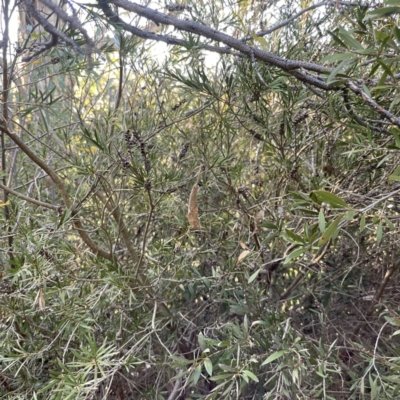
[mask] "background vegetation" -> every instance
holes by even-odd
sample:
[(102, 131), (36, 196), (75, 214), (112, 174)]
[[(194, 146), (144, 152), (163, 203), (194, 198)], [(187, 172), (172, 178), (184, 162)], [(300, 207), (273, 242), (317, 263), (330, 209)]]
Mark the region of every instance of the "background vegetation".
[[(335, 1), (197, 1), (138, 4), (123, 0), (85, 4), (2, 0), (0, 145), (1, 149), (0, 284), (0, 397), (9, 399), (399, 399), (399, 303), (400, 120), (399, 113), (400, 8), (395, 0), (359, 2)], [(10, 39), (17, 11), (20, 16), (17, 43)]]

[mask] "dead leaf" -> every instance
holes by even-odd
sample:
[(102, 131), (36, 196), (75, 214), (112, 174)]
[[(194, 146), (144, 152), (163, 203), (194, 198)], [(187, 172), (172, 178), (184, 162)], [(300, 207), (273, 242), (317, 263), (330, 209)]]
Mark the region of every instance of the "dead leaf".
[(254, 220), (254, 232), (256, 232), (260, 230), (260, 225), (263, 219), (264, 219), (264, 214), (265, 216), (264, 210), (261, 210), (255, 215)]
[(35, 304), (37, 301), (40, 312), (41, 311), (45, 311), (46, 308), (45, 303), (45, 299), (43, 293), (42, 288), (40, 288), (36, 297)]
[(238, 264), (246, 257), (248, 257), (246, 256), (252, 252), (249, 250), (245, 250), (242, 252), (241, 253), (238, 258), (237, 263)]
[(187, 216), (189, 224), (192, 229), (201, 229), (198, 215), (197, 198), (197, 194), (199, 189), (199, 185), (196, 183), (193, 187), (191, 192), (190, 194), (189, 201), (188, 212)]

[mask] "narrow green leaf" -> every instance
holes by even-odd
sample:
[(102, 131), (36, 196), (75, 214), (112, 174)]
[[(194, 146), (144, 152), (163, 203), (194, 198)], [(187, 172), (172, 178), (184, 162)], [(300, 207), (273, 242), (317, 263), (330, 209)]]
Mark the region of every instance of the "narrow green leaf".
[(398, 128), (392, 127), (390, 130), (392, 133), (395, 139), (396, 146), (399, 148), (400, 148), (400, 130)]
[(201, 375), (202, 365), (201, 363), (200, 365), (198, 365), (195, 369), (194, 373), (193, 374), (193, 383), (196, 385)]
[(257, 277), (259, 274), (261, 270), (260, 268), (255, 272), (248, 278), (248, 282), (249, 284), (253, 282)]
[[(394, 26), (394, 30), (393, 32), (395, 36), (397, 41), (400, 42), (400, 29), (396, 26)], [(395, 0), (397, 1), (399, 0)]]
[(213, 370), (213, 366), (211, 360), (208, 358), (207, 357), (204, 361), (205, 370), (206, 370), (209, 376), (212, 376)]
[(325, 232), (326, 228), (326, 223), (323, 210), (322, 207), (319, 212), (318, 220), (319, 222), (319, 228), (321, 233)]
[(331, 31), (327, 30), (328, 34), (332, 37), (334, 41), (343, 47), (347, 48), (347, 46), (336, 34)]
[(392, 6), (390, 7), (386, 7), (380, 8), (367, 12), (367, 13), (364, 18), (364, 21), (381, 18), (394, 14), (400, 13), (400, 7), (396, 6)]
[(341, 72), (343, 71), (350, 65), (353, 60), (347, 59), (342, 61), (332, 70), (327, 79), (327, 84), (332, 83), (335, 78), (338, 74), (344, 75), (346, 75)]
[(328, 240), (335, 236), (338, 232), (338, 226), (343, 217), (343, 215), (341, 215), (332, 222), (331, 223), (325, 232), (321, 237), (318, 243), (318, 246), (321, 246), (328, 242)]
[(232, 374), (222, 374), (214, 376), (207, 378), (212, 381), (216, 381), (227, 380), (232, 378)]
[(360, 388), (361, 394), (363, 394), (364, 396), (365, 392), (365, 377), (362, 377), (360, 384)]
[(302, 247), (300, 248), (299, 248), (290, 253), (283, 262), (283, 264), (288, 264), (291, 260), (296, 258), (302, 255), (307, 249), (303, 247)]
[(304, 244), (304, 239), (300, 236), (296, 234), (290, 230), (289, 229), (285, 229), (285, 232), (290, 240), (294, 243), (297, 243)]
[(332, 63), (345, 60), (352, 58), (354, 58), (354, 53), (337, 53), (339, 54), (328, 55), (322, 58), (320, 62), (322, 63), (325, 62)]
[(373, 382), (371, 386), (371, 400), (373, 400), (377, 398), (378, 391), (378, 387), (377, 382), (378, 376)]
[(347, 203), (337, 196), (329, 192), (321, 190), (315, 190), (311, 192), (310, 197), (311, 199), (319, 204), (322, 204), (322, 202), (328, 203), (331, 207), (336, 208), (350, 208)]
[(376, 239), (378, 243), (380, 243), (382, 239), (383, 235), (383, 232), (382, 221), (380, 221), (378, 226), (377, 233), (377, 239)]
[(366, 216), (363, 214), (360, 220), (360, 232), (362, 232), (364, 230), (366, 222)]
[(259, 382), (259, 380), (256, 375), (252, 372), (248, 370), (243, 370), (243, 374), (247, 375), (249, 378), (256, 382)]
[(198, 342), (201, 349), (203, 352), (206, 349), (207, 345), (206, 345), (204, 336), (201, 331), (198, 335)]
[(357, 50), (363, 50), (363, 48), (361, 44), (355, 38), (350, 32), (345, 30), (344, 28), (340, 27), (338, 31), (338, 33), (341, 38), (348, 46), (353, 48)]
[(285, 350), (280, 350), (282, 351), (278, 351), (270, 355), (261, 365), (262, 366), (270, 363), (276, 360), (281, 357), (285, 354), (287, 354), (287, 351)]
[(392, 231), (396, 229), (393, 223), (386, 217), (384, 217), (385, 223), (387, 227), (388, 225), (388, 228)]
[(57, 228), (58, 229), (66, 223), (69, 219), (71, 215), (72, 210), (70, 209), (66, 209), (62, 215), (61, 217), (58, 225)]

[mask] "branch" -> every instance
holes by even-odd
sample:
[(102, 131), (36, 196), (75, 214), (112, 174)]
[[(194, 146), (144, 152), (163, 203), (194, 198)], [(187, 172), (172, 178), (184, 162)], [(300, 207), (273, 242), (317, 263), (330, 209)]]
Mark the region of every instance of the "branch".
[(87, 46), (86, 53), (88, 55), (94, 52), (101, 53), (97, 49), (93, 41), (89, 36), (86, 30), (80, 22), (74, 12), (72, 16), (69, 15), (57, 5), (48, 0), (40, 0), (46, 7), (50, 9), (58, 16), (64, 21), (67, 22), (74, 28), (81, 32), (85, 40), (86, 46)]
[(135, 263), (138, 261), (138, 257), (137, 253), (132, 244), (131, 240), (131, 236), (127, 230), (123, 220), (119, 205), (114, 202), (111, 196), (107, 199), (102, 192), (96, 191), (95, 194), (102, 202), (113, 216), (118, 225), (118, 227), (124, 241), (126, 248), (127, 248), (133, 262)]
[[(256, 36), (264, 36), (269, 34), (287, 25), (295, 20), (305, 13), (312, 10), (320, 7), (327, 6), (335, 7), (338, 5), (342, 5), (350, 7), (356, 7), (361, 5), (357, 3), (353, 3), (342, 1), (325, 1), (308, 7), (302, 10), (296, 14), (289, 18), (279, 23), (272, 27), (265, 30), (260, 31), (256, 33)], [(246, 41), (254, 39), (251, 35), (242, 40)]]
[(23, 200), (36, 205), (57, 211), (57, 212), (60, 211), (60, 207), (31, 198), (23, 195), (6, 186), (1, 183), (0, 184), (0, 188), (9, 193), (13, 195), (22, 199)]
[[(388, 284), (390, 279), (396, 270), (398, 270), (400, 266), (400, 261), (397, 260), (388, 268), (382, 281), (379, 287), (375, 293), (372, 303), (368, 310), (364, 315), (365, 318), (371, 316), (376, 307), (376, 304), (379, 303), (384, 292), (384, 291)], [(358, 334), (363, 325), (363, 322), (360, 322), (355, 328), (351, 334), (349, 339), (354, 340)]]
[[(298, 274), (292, 283), (285, 292), (281, 295), (279, 299), (280, 301), (285, 300), (289, 297), (293, 290), (301, 283), (305, 276), (305, 273), (301, 271), (300, 270)], [(320, 248), (316, 254), (308, 265), (307, 268), (311, 268), (312, 266), (317, 265), (320, 261), (325, 255), (327, 250), (331, 244), (331, 240), (329, 240), (324, 246)]]
[[(118, 26), (138, 37), (145, 39), (160, 41), (170, 45), (178, 45), (183, 47), (187, 47), (187, 42), (181, 39), (166, 35), (161, 35), (153, 33), (140, 29), (129, 24), (123, 21), (117, 14), (113, 12), (108, 4), (107, 0), (98, 0), (98, 4), (110, 22), (117, 26)], [(227, 54), (238, 55), (233, 52), (229, 49), (216, 46), (206, 45), (201, 44), (199, 47), (205, 50), (216, 52), (220, 54)]]
[[(172, 16), (164, 14), (144, 6), (124, 0), (110, 0), (113, 4), (135, 13), (158, 24), (171, 25), (180, 30), (196, 34), (224, 44), (250, 57), (253, 51), (255, 58), (275, 66), (285, 71), (289, 71), (302, 68), (306, 70), (322, 73), (330, 73), (333, 69), (309, 62), (297, 61), (283, 58), (266, 51), (261, 50), (247, 45), (240, 40), (226, 34), (194, 21), (188, 20), (182, 20)], [(98, 0), (99, 4), (106, 0)]]
[(343, 97), (346, 110), (347, 110), (350, 115), (358, 124), (362, 126), (370, 129), (373, 131), (390, 135), (392, 135), (392, 134), (389, 130), (372, 125), (368, 124), (364, 119), (355, 114), (350, 104), (347, 91), (346, 88), (343, 93)]
[[(0, 127), (18, 146), (32, 161), (46, 172), (55, 184), (62, 197), (66, 207), (72, 210), (73, 206), (65, 187), (59, 176), (56, 174), (50, 166), (33, 152), (18, 135), (12, 132), (2, 123)], [(106, 251), (97, 246), (91, 239), (81, 223), (80, 219), (77, 217), (73, 220), (74, 228), (78, 231), (81, 238), (94, 253), (108, 260), (113, 260), (113, 256), (112, 253)]]
[(32, 55), (21, 58), (22, 62), (30, 62), (44, 52), (54, 47), (58, 44), (58, 38), (55, 34), (51, 34), (51, 39), (47, 42), (41, 42), (37, 44), (37, 45), (41, 47), (39, 50), (35, 51)]
[(85, 55), (85, 52), (71, 39), (66, 35), (60, 31), (55, 27), (45, 18), (37, 11), (34, 5), (32, 0), (24, 0), (27, 10), (37, 21), (43, 28), (44, 30), (52, 35), (52, 38), (49, 42), (41, 44), (45, 47), (37, 51), (31, 56), (23, 58), (22, 61), (26, 62), (30, 61), (46, 50), (57, 45), (58, 39), (62, 39), (67, 43), (71, 45), (74, 50), (78, 53)]
[(350, 80), (346, 82), (346, 86), (353, 92), (359, 96), (372, 108), (390, 121), (395, 125), (399, 126), (400, 128), (400, 118), (397, 117), (387, 110), (381, 106), (366, 93), (354, 82)]

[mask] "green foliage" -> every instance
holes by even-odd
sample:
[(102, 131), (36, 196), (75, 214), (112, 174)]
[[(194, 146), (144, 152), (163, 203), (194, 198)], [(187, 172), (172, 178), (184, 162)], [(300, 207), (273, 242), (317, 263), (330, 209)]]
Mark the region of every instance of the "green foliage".
[[(162, 47), (131, 35), (100, 12), (99, 6), (82, 5), (79, 16), (93, 35), (103, 56), (93, 55), (93, 69), (87, 68), (87, 59), (61, 46), (41, 55), (34, 63), (14, 64), (7, 75), (11, 90), (2, 90), (11, 123), (1, 122), (3, 160), (2, 185), (12, 189), (1, 203), (0, 234), (0, 396), (5, 399), (356, 399), (396, 399), (399, 395), (399, 274), (398, 227), (400, 166), (398, 161), (399, 131), (395, 121), (383, 116), (380, 107), (398, 116), (399, 6), (389, 0), (383, 7), (334, 5), (313, 9), (265, 36), (257, 33), (311, 5), (306, 2), (270, 3), (269, 18), (262, 2), (199, 2), (185, 4), (184, 16), (237, 38), (248, 37), (249, 44), (283, 58), (311, 62), (333, 68), (314, 76), (335, 89), (324, 91), (303, 83), (290, 71), (252, 59), (244, 54), (220, 54), (213, 56), (201, 46), (215, 44), (211, 39), (165, 26), (159, 35), (173, 35), (183, 40), (182, 46), (165, 46), (166, 54), (158, 57)], [(200, 229), (192, 229), (186, 214), (192, 205), (198, 212)], [(21, 46), (48, 34), (34, 32), (21, 39)], [(72, 38), (85, 43), (78, 30), (60, 26)], [(351, 92), (351, 82), (357, 82), (364, 96)], [(196, 198), (192, 198), (194, 184), (201, 186)], [(28, 150), (16, 143), (20, 137)], [(108, 41), (106, 31), (116, 37)]]

